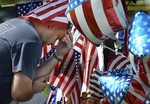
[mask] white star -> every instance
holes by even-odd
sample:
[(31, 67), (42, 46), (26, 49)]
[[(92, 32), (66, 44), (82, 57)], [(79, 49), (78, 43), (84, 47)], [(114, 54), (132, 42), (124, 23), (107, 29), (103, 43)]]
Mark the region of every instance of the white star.
[(77, 6), (78, 4), (77, 0), (76, 2), (75, 0), (74, 5)]
[(133, 26), (137, 24), (136, 23), (135, 20), (132, 24)]
[(114, 97), (116, 97), (116, 93), (114, 91)]
[(109, 92), (107, 90), (106, 95), (109, 96)]
[(132, 53), (134, 50), (132, 47), (131, 49)]
[(113, 97), (111, 95), (110, 99), (113, 100)]
[(149, 102), (147, 99), (146, 104), (150, 104), (150, 100)]
[(150, 19), (150, 16), (147, 16), (147, 19)]
[(144, 17), (140, 16), (139, 20), (140, 22), (143, 18)]
[(118, 101), (120, 101), (120, 99), (121, 98), (117, 97)]
[(71, 4), (70, 7), (73, 8), (73, 4)]
[(136, 38), (137, 36), (138, 38), (138, 34), (134, 34)]
[(145, 26), (149, 25), (148, 24), (146, 21), (142, 24)]
[(141, 45), (139, 48), (142, 52), (143, 48)]
[(105, 90), (105, 86), (102, 86), (102, 89)]
[(123, 97), (123, 95), (124, 94), (120, 93), (120, 97)]
[(150, 37), (148, 40), (147, 38), (147, 42), (150, 42)]
[(112, 89), (111, 87), (110, 92), (113, 92), (113, 88)]
[(119, 93), (119, 89), (117, 89), (117, 93)]
[(143, 44), (143, 47), (146, 47), (147, 45), (148, 44)]
[(137, 30), (140, 30), (142, 28), (139, 26), (138, 25)]
[(129, 50), (131, 47), (129, 44), (128, 46)]
[(129, 37), (129, 41), (131, 41), (131, 37)]
[(83, 0), (80, 0), (80, 2), (83, 2)]
[(146, 52), (149, 53), (150, 51), (149, 49), (146, 49)]
[(136, 50), (132, 51), (135, 53), (133, 54), (137, 54), (137, 51)]

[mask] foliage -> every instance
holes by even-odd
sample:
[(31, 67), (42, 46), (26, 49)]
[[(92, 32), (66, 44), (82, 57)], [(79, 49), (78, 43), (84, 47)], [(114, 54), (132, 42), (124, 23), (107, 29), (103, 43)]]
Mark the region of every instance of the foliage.
[(25, 2), (38, 1), (43, 1), (41, 0), (0, 0), (0, 5), (13, 4), (22, 3), (20, 2)]

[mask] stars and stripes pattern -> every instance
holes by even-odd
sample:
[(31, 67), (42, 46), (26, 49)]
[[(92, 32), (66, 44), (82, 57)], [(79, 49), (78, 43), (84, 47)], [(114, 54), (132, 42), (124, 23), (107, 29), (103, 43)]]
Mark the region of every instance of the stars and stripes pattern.
[(53, 46), (55, 45), (47, 45), (42, 47), (44, 48), (41, 50), (43, 50), (42, 53), (41, 60), (40, 58), (39, 64), (41, 64), (45, 61), (49, 59), (48, 58), (52, 55), (56, 48), (56, 47)]
[[(104, 40), (110, 38), (116, 40), (116, 38), (114, 35), (114, 33), (118, 31), (127, 27), (127, 22), (123, 7), (122, 8), (122, 4), (121, 0), (69, 0), (68, 8), (67, 9), (66, 14), (69, 20), (80, 32), (82, 34), (89, 39), (92, 43), (96, 45), (100, 45)], [(110, 12), (107, 12), (108, 11)]]
[(133, 75), (126, 74), (122, 73), (118, 73), (119, 72), (115, 73), (112, 73), (100, 76), (99, 75), (99, 79), (98, 79), (100, 84), (99, 84), (104, 94), (108, 101), (112, 104), (121, 104), (121, 103), (129, 89), (130, 84), (133, 78)]
[[(79, 100), (76, 100), (80, 98), (80, 94), (81, 90), (83, 75), (83, 70), (81, 69), (80, 60), (80, 53), (82, 52), (82, 48), (83, 48), (82, 44), (84, 40), (84, 37), (77, 33), (80, 33), (74, 28), (72, 32), (75, 34), (75, 33), (77, 34), (72, 36), (76, 36), (73, 41), (74, 45), (73, 49), (67, 54), (64, 57), (62, 63), (58, 63), (54, 69), (51, 73), (49, 78), (48, 80), (48, 84), (52, 85), (59, 88), (64, 94), (67, 101), (69, 94), (71, 99), (72, 104), (77, 104)], [(43, 52), (44, 58), (41, 58), (41, 63), (49, 57), (50, 51), (52, 51), (52, 53), (57, 45), (57, 44), (54, 46), (50, 46), (52, 47), (47, 46), (43, 47)], [(49, 96), (49, 98), (51, 98), (53, 97), (51, 93)], [(76, 75), (76, 71), (78, 71), (77, 73)], [(76, 69), (77, 68), (79, 69)]]
[[(74, 59), (77, 58), (81, 57), (79, 56), (81, 55), (77, 54), (77, 57), (75, 57), (75, 50), (79, 52), (81, 51), (80, 44), (81, 41), (82, 44), (83, 39), (82, 35), (78, 41), (79, 41), (79, 42), (76, 42), (76, 44), (70, 52), (64, 56), (63, 61), (57, 65), (56, 66), (54, 70), (54, 73), (53, 78), (52, 76), (50, 80), (49, 78), (49, 82), (50, 84), (55, 86), (62, 90), (62, 91), (67, 98), (73, 91), (76, 87), (76, 86), (77, 86), (77, 89), (79, 89), (81, 87), (81, 83), (82, 78), (79, 77), (84, 75), (80, 74), (80, 70), (82, 73), (82, 70), (80, 69), (80, 65), (75, 66), (77, 65), (75, 64), (79, 64), (80, 60), (78, 59)], [(76, 70), (77, 72), (76, 68), (78, 68), (78, 80), (76, 80)], [(77, 83), (77, 82), (81, 82), (79, 84), (80, 86), (78, 86), (77, 85)], [(78, 90), (76, 92), (77, 93)], [(77, 61), (79, 62), (76, 62)], [(79, 92), (80, 94), (80, 91)]]
[[(74, 83), (76, 83), (75, 87), (70, 95), (70, 103), (73, 104), (79, 104), (80, 100), (80, 95), (82, 87), (83, 79), (83, 67), (82, 62), (83, 54), (82, 56), (84, 45), (85, 37), (81, 35), (80, 35), (79, 39), (75, 39), (76, 41), (74, 44), (74, 45), (73, 49), (77, 52), (78, 52), (79, 55), (80, 53), (80, 63), (78, 60), (78, 80), (76, 80), (76, 82)], [(79, 34), (78, 30), (76, 35), (78, 36), (80, 33)]]
[(16, 4), (16, 17), (24, 16), (25, 15), (32, 10), (44, 4), (42, 3), (44, 2), (39, 1), (41, 2), (29, 2), (20, 4)]
[(56, 104), (58, 102), (62, 101), (62, 99), (63, 95), (61, 90), (51, 85), (50, 84), (49, 95), (46, 102), (44, 103), (47, 104)]
[[(136, 102), (138, 104), (143, 104), (145, 100), (146, 96), (148, 96), (150, 81), (149, 74), (150, 70), (149, 63), (150, 57), (148, 56), (144, 57), (146, 58), (140, 59), (140, 60), (133, 56), (133, 54), (129, 54), (129, 58), (119, 55), (116, 56), (110, 60), (110, 64), (108, 64), (108, 70), (109, 70), (113, 69), (112, 70), (116, 68), (121, 68), (119, 69), (126, 68), (125, 65), (126, 63), (128, 67), (127, 68), (130, 68), (130, 73), (134, 75), (134, 77), (131, 82), (131, 84), (129, 88), (129, 90), (122, 102), (122, 104), (131, 104)], [(123, 62), (124, 64), (120, 64)], [(138, 73), (136, 72), (139, 71)]]
[(150, 54), (150, 34), (149, 36), (150, 32), (150, 16), (149, 16), (143, 12), (140, 12), (136, 13), (133, 21), (131, 25), (130, 32), (129, 31), (128, 47), (130, 52), (137, 57), (138, 57), (142, 58)]
[(89, 92), (88, 96), (91, 98), (102, 99), (104, 98), (104, 95), (99, 85), (98, 78), (99, 76), (103, 75), (103, 72), (95, 68), (94, 68), (91, 73), (90, 77), (89, 86)]
[(23, 19), (31, 21), (42, 22), (44, 24), (46, 24), (62, 28), (67, 29), (68, 24), (68, 20), (65, 14), (65, 12), (68, 6), (68, 1), (66, 0), (53, 0), (50, 2), (48, 2), (37, 8), (33, 10), (24, 16), (19, 18), (22, 19)]

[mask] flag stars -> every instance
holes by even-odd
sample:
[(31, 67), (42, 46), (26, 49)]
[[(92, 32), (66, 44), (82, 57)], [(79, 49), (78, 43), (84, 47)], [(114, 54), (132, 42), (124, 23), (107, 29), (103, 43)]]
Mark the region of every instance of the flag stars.
[(83, 2), (83, 0), (78, 0), (81, 2)]
[(141, 30), (141, 29), (140, 25), (138, 28), (137, 26), (137, 30)]
[(149, 53), (150, 51), (149, 49), (146, 49), (146, 52)]
[(102, 86), (102, 89), (105, 90), (105, 86)]
[(109, 92), (107, 90), (106, 95), (109, 96)]
[(148, 44), (143, 44), (143, 47), (146, 47), (147, 45)]
[(70, 6), (71, 10), (74, 6), (72, 3)]
[(146, 21), (142, 24), (145, 26), (149, 25), (148, 24)]
[(150, 44), (150, 37), (148, 40), (147, 38), (147, 42), (149, 42)]
[(114, 98), (112, 96), (109, 98), (113, 101)]
[(139, 19), (140, 22), (143, 18), (143, 16), (140, 16)]
[(124, 94), (120, 93), (120, 97), (123, 97), (123, 95)]
[(136, 22), (133, 22), (132, 24), (133, 26), (136, 25)]
[(77, 6), (78, 4), (77, 0), (76, 2), (75, 0), (74, 5)]
[(147, 19), (150, 20), (150, 16), (147, 16)]

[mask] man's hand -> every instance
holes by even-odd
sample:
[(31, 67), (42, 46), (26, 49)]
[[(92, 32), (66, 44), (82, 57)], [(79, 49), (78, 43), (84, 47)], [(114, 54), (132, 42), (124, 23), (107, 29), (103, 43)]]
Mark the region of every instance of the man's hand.
[(71, 50), (73, 46), (73, 37), (70, 31), (69, 33), (64, 35), (66, 36), (62, 38), (64, 39), (60, 39), (58, 44), (56, 50), (58, 56), (63, 57), (68, 51), (69, 53), (70, 48)]
[(33, 93), (37, 93), (42, 92), (45, 88), (47, 84), (47, 81), (46, 81), (48, 77), (46, 76), (38, 78), (34, 80), (33, 81)]

